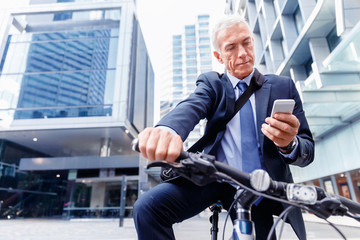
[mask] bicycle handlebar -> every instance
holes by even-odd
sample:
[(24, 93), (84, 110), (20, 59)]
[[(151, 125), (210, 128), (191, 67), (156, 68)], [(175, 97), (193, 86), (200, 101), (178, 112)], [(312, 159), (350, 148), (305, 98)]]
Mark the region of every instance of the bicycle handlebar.
[[(214, 156), (200, 153), (191, 153), (183, 151), (174, 163), (162, 161), (155, 161), (149, 164), (148, 168), (159, 166), (162, 167), (171, 167), (176, 173), (198, 185), (202, 186), (215, 181), (234, 180), (241, 184), (258, 192), (262, 192), (268, 195), (305, 205), (321, 218), (326, 218), (332, 215), (344, 215), (350, 212), (360, 214), (360, 204), (344, 197), (333, 194), (326, 193), (322, 188), (318, 187), (300, 184), (282, 182), (271, 179), (267, 172), (261, 169), (255, 170), (250, 174), (236, 169), (216, 160)], [(132, 144), (132, 149), (139, 152), (138, 142), (136, 138)]]

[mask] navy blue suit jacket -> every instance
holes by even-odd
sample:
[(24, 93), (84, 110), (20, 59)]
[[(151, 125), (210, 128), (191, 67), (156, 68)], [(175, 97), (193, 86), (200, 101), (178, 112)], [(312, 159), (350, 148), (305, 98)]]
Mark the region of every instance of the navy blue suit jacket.
[[(255, 92), (257, 128), (265, 169), (273, 179), (279, 181), (294, 182), (289, 168), (289, 164), (296, 165), (302, 167), (306, 166), (312, 162), (314, 158), (314, 143), (312, 137), (302, 106), (301, 100), (294, 83), (291, 78), (269, 74), (271, 75), (264, 75), (265, 79), (262, 87)], [(184, 141), (190, 132), (201, 119), (207, 118), (207, 124), (205, 132), (227, 119), (231, 118), (234, 112), (235, 100), (235, 93), (232, 85), (226, 74), (219, 75), (215, 72), (209, 72), (200, 75), (197, 80), (195, 91), (186, 99), (178, 104), (175, 108), (160, 121), (157, 125), (167, 126), (175, 130)], [(270, 116), (273, 103), (277, 99), (295, 99), (295, 105), (293, 113), (298, 119), (300, 124), (297, 137), (299, 144), (299, 151), (295, 160), (288, 159), (282, 156), (274, 143), (261, 132), (261, 125), (265, 122), (265, 118)], [(225, 131), (219, 131), (214, 139), (210, 139), (204, 149), (205, 153), (215, 155)], [(301, 226), (296, 226), (299, 221), (291, 221), (299, 219), (300, 210), (289, 216), (289, 220), (295, 230), (301, 237), (305, 233)]]

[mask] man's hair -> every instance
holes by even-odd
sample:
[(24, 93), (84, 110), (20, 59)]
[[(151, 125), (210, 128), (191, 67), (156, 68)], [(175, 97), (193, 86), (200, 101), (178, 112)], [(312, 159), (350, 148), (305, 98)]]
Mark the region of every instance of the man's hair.
[(245, 18), (239, 15), (233, 14), (235, 15), (226, 15), (217, 21), (214, 26), (212, 30), (212, 42), (214, 50), (218, 52), (220, 49), (219, 50), (219, 45), (217, 39), (219, 32), (221, 32), (223, 30), (238, 24), (242, 23), (246, 25), (246, 26), (249, 30), (250, 34), (252, 34), (248, 23)]

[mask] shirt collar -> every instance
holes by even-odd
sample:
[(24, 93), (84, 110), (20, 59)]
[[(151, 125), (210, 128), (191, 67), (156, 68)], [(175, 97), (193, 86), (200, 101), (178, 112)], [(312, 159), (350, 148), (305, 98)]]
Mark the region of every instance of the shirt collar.
[(227, 75), (230, 80), (230, 81), (232, 84), (234, 89), (235, 89), (239, 81), (245, 81), (245, 83), (249, 86), (251, 79), (254, 73), (255, 68), (254, 70), (253, 68), (253, 70), (248, 76), (243, 79), (239, 79), (233, 76), (227, 71), (226, 72)]

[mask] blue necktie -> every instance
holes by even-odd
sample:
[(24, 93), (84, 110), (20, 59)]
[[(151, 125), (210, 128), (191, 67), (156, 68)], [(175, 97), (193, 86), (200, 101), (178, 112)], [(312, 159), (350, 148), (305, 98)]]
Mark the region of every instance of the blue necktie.
[[(241, 138), (242, 164), (242, 171), (249, 173), (256, 169), (261, 169), (261, 164), (259, 152), (257, 139), (254, 118), (253, 111), (249, 98), (240, 111), (240, 116)], [(240, 96), (244, 92), (247, 87), (247, 83), (240, 81), (237, 85), (240, 91)]]

